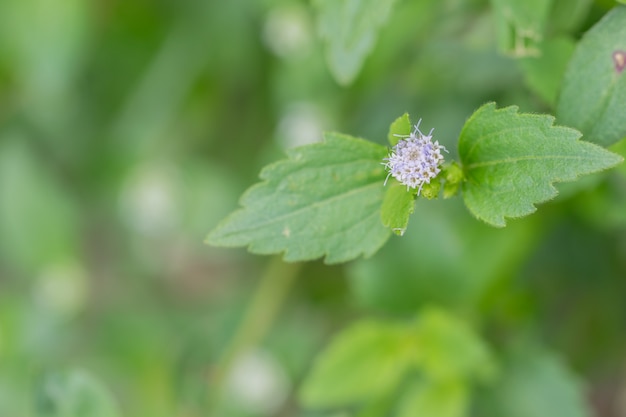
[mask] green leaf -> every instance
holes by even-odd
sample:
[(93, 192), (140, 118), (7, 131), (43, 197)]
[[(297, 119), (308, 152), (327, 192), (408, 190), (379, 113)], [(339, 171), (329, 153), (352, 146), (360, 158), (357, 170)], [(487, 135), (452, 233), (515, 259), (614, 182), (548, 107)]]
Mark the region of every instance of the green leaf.
[(557, 356), (548, 352), (527, 346), (515, 353), (508, 359), (503, 379), (489, 392), (494, 396), (492, 400), (496, 409), (492, 415), (512, 417), (587, 417), (591, 415), (580, 381)]
[(76, 416), (87, 417), (117, 417), (121, 416), (118, 405), (109, 390), (91, 375), (81, 370), (73, 370), (68, 372), (49, 374), (45, 375), (38, 387), (35, 408), (37, 417), (72, 417)]
[(427, 377), (434, 381), (445, 381), (466, 380), (471, 378), (486, 379), (493, 377), (495, 368), (490, 352), (485, 344), (473, 330), (464, 322), (440, 309), (430, 308), (422, 310), (418, 318), (418, 341), (417, 364)]
[(388, 137), (389, 142), (392, 147), (396, 145), (402, 137), (410, 135), (412, 128), (410, 119), (408, 113), (406, 113), (396, 119), (390, 126)]
[(299, 394), (302, 403), (307, 407), (320, 408), (348, 405), (368, 401), (376, 401), (395, 389), (412, 363), (412, 358), (415, 342), (413, 327), (376, 321), (364, 321), (349, 328), (336, 337), (316, 361), (311, 373), (305, 381)]
[(407, 190), (405, 186), (395, 181), (392, 181), (387, 184), (387, 188), (382, 205), (381, 212), (381, 217), (383, 225), (390, 228), (393, 232), (399, 235), (403, 235), (408, 225), (409, 217), (413, 213), (415, 205), (415, 194)]
[(356, 78), (367, 56), (371, 51), (375, 44), (379, 28), (387, 22), (395, 0), (314, 0), (313, 4), (317, 11), (317, 19), (319, 35), (326, 43), (326, 57), (331, 73), (339, 84), (348, 85)]
[(552, 1), (550, 0), (527, 0), (523, 1), (513, 0), (492, 0), (499, 47), (502, 52), (520, 57), (527, 56), (536, 56), (539, 52), (538, 47), (543, 38), (545, 26), (549, 13)]
[(78, 212), (69, 193), (49, 170), (43, 160), (37, 158), (37, 153), (28, 146), (29, 142), (27, 137), (17, 132), (11, 132), (0, 138), (0, 212), (0, 258), (5, 258), (0, 261), (19, 269), (32, 272), (53, 264), (75, 257), (79, 247)]
[(574, 41), (569, 38), (563, 37), (549, 40), (540, 45), (540, 55), (536, 57), (529, 57), (520, 59), (519, 64), (523, 71), (527, 83), (531, 90), (554, 108), (556, 105), (559, 88), (568, 62), (574, 50), (575, 46)]
[(241, 199), (242, 208), (229, 216), (208, 235), (207, 243), (219, 246), (247, 246), (251, 252), (259, 254), (273, 254), (283, 252), (285, 261), (311, 260), (324, 256), (327, 263), (345, 262), (361, 255), (369, 256), (376, 252), (388, 238), (391, 232), (380, 221), (380, 210), (385, 190), (383, 185), (385, 176), (384, 168), (381, 163), (387, 152), (385, 147), (367, 141), (336, 133), (327, 133), (324, 142), (301, 147), (289, 151), (287, 159), (268, 166), (262, 170), (260, 177), (264, 181), (250, 188)]
[(626, 61), (626, 6), (617, 6), (609, 12), (581, 39), (568, 66), (564, 78), (557, 109), (558, 122), (573, 127), (582, 132), (588, 140), (604, 146), (608, 146), (626, 137), (626, 123), (624, 108), (626, 100), (626, 71), (623, 66)]
[(623, 158), (599, 146), (579, 140), (580, 133), (574, 129), (553, 125), (554, 118), (548, 115), (518, 114), (515, 106), (496, 110), (495, 103), (488, 103), (479, 108), (464, 125), (459, 140), (459, 152), (466, 178), (463, 188), (463, 197), (466, 205), (474, 216), (494, 226), (505, 227), (505, 217), (516, 218), (533, 213), (536, 209), (534, 204), (544, 202), (556, 196), (557, 192), (552, 183), (557, 182), (573, 181), (579, 176), (609, 168), (621, 162)]
[(469, 398), (468, 388), (466, 384), (460, 381), (438, 382), (430, 381), (426, 379), (413, 381), (401, 399), (396, 417), (462, 417), (468, 414)]
[(548, 33), (570, 34), (580, 32), (580, 27), (589, 15), (589, 11), (594, 2), (593, 0), (553, 0), (552, 10), (551, 10), (548, 23), (549, 25)]

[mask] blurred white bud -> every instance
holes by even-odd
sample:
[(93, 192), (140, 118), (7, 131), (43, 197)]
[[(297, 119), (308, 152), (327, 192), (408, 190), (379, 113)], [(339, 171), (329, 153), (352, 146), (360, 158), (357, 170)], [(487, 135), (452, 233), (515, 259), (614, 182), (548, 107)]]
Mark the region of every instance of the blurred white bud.
[(274, 415), (284, 403), (289, 394), (290, 386), (287, 374), (279, 362), (269, 353), (259, 350), (254, 350), (239, 357), (235, 363), (228, 378), (227, 391), (236, 406), (248, 411), (268, 415)]
[(283, 148), (291, 148), (322, 141), (322, 132), (324, 128), (324, 123), (318, 107), (310, 103), (297, 103), (290, 106), (282, 116), (279, 123), (277, 133), (277, 137), (280, 143)]
[(123, 221), (132, 229), (140, 233), (148, 235), (158, 235), (169, 232), (177, 225), (178, 207), (177, 197), (179, 193), (179, 188), (174, 172), (166, 167), (158, 166), (146, 166), (138, 169), (125, 183), (122, 190), (120, 200), (120, 207)]
[(271, 11), (268, 15), (263, 28), (263, 40), (267, 47), (276, 55), (282, 57), (287, 57), (302, 56), (310, 49), (311, 39), (311, 29), (307, 14), (306, 9), (293, 7), (287, 8), (278, 8)]
[(75, 261), (69, 261), (48, 266), (41, 271), (34, 284), (33, 291), (33, 296), (36, 303), (46, 311), (55, 315), (65, 317), (70, 317), (80, 312), (84, 307), (86, 303), (87, 293), (87, 278), (85, 270)]

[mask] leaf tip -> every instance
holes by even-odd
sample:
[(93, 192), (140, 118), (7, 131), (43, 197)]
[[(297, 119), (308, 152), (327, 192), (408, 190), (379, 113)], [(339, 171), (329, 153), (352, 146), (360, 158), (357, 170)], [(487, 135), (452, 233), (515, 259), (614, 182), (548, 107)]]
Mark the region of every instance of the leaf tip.
[(500, 216), (486, 217), (479, 214), (474, 211), (470, 210), (475, 217), (490, 226), (501, 229), (507, 226), (506, 220), (504, 216)]
[(222, 246), (227, 246), (223, 241), (223, 236), (220, 232), (220, 227), (219, 225), (214, 228), (215, 229), (210, 230), (204, 239), (203, 242), (205, 245), (217, 247)]

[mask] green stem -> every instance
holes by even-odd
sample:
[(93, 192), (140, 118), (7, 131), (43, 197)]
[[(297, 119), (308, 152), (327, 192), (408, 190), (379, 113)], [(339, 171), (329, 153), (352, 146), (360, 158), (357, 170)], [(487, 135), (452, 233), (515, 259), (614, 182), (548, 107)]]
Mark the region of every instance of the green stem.
[(285, 263), (279, 257), (275, 257), (268, 264), (261, 278), (257, 289), (238, 328), (224, 354), (214, 368), (209, 380), (209, 404), (211, 408), (216, 406), (223, 396), (225, 380), (239, 356), (259, 344), (272, 325), (302, 264), (296, 263)]

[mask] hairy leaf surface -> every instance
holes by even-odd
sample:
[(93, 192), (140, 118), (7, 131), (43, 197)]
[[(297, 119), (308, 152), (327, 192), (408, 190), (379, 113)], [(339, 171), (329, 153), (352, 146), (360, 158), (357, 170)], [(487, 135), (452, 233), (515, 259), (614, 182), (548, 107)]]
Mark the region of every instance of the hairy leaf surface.
[(207, 243), (219, 246), (247, 246), (251, 252), (259, 254), (274, 254), (284, 252), (285, 261), (299, 261), (310, 260), (325, 256), (326, 263), (345, 262), (361, 255), (368, 256), (376, 252), (390, 236), (390, 231), (381, 223), (380, 210), (385, 190), (383, 184), (385, 176), (382, 161), (388, 150), (383, 146), (346, 135), (331, 133), (325, 135), (324, 142), (293, 149), (288, 152), (289, 159), (267, 166), (260, 174), (262, 182), (250, 188), (241, 199), (242, 208), (227, 218), (208, 235)]
[(487, 103), (477, 110), (466, 123), (459, 138), (459, 152), (466, 178), (463, 188), (463, 197), (466, 205), (475, 217), (497, 227), (505, 226), (505, 217), (515, 218), (527, 215), (536, 210), (535, 204), (546, 201), (556, 196), (557, 191), (552, 184), (556, 182), (574, 181), (578, 176), (609, 168), (621, 162), (621, 157), (597, 145), (579, 140), (581, 134), (574, 129), (553, 125), (554, 118), (547, 115), (519, 114), (515, 106), (496, 110), (495, 103)]

